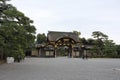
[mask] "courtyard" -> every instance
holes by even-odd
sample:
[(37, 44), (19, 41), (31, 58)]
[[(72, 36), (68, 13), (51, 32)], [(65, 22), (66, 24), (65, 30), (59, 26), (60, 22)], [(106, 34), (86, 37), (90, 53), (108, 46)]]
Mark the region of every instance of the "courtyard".
[(99, 58), (95, 58), (87, 59), (84, 60), (80, 58), (72, 58), (62, 57), (59, 57), (55, 58), (25, 58), (25, 60), (18, 63), (4, 64), (0, 65), (0, 80), (120, 80), (120, 60), (118, 59), (108, 59), (102, 58), (104, 59)]

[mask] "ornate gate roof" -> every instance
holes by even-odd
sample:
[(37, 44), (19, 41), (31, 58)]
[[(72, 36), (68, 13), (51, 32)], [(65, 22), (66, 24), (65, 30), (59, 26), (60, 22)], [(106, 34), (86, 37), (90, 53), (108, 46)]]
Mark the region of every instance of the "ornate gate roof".
[(51, 41), (55, 42), (60, 39), (63, 38), (70, 38), (74, 40), (76, 42), (80, 42), (79, 39), (78, 35), (72, 32), (61, 32), (53, 31), (49, 31), (47, 35), (47, 40), (51, 42), (53, 42)]

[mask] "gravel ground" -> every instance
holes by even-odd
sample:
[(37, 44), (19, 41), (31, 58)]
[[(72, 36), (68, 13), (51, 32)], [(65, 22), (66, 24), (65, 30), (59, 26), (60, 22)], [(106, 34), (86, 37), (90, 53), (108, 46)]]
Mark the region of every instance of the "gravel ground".
[(80, 58), (73, 58), (59, 57), (57, 58), (25, 58), (25, 60), (20, 62), (21, 63), (4, 64), (0, 65), (0, 80), (120, 80), (120, 59), (99, 59), (101, 58), (94, 59), (96, 58), (84, 60)]

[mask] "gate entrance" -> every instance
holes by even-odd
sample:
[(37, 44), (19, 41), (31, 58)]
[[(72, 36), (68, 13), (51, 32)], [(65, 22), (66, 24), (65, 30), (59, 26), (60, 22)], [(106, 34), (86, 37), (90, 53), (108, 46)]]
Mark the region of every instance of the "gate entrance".
[[(58, 56), (58, 55), (62, 56), (62, 55), (65, 56), (72, 57), (72, 45), (73, 47), (76, 43), (73, 39), (67, 36), (65, 36), (59, 39), (55, 42), (56, 52), (56, 56)], [(61, 55), (60, 55), (60, 54), (61, 54)]]
[(72, 32), (63, 32), (49, 31), (47, 35), (47, 37), (48, 45), (46, 46), (50, 46), (51, 44), (52, 48), (50, 48), (47, 50), (46, 50), (45, 54), (47, 54), (50, 50), (51, 52), (51, 49), (55, 49), (53, 50), (52, 50), (51, 55), (48, 56), (55, 56), (53, 57), (62, 56), (75, 57), (79, 57), (80, 55), (80, 44), (78, 43), (80, 43), (78, 35)]

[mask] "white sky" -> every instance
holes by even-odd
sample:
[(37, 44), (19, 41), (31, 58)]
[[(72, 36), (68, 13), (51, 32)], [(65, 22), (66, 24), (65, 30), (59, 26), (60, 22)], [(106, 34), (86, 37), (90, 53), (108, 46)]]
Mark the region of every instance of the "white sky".
[(48, 33), (48, 31), (65, 31), (69, 32), (74, 30), (82, 32), (81, 33), (81, 37), (90, 38), (92, 38), (92, 36), (91, 36), (93, 31), (100, 31), (109, 36), (109, 40), (110, 39), (114, 40), (115, 43), (120, 44), (120, 5), (120, 0), (11, 0), (10, 3), (14, 5), (13, 6), (17, 7), (18, 10), (22, 12), (27, 16), (34, 21), (34, 24), (37, 30), (37, 33)]

